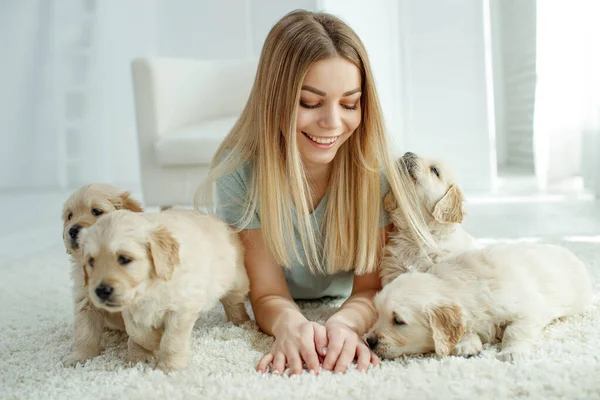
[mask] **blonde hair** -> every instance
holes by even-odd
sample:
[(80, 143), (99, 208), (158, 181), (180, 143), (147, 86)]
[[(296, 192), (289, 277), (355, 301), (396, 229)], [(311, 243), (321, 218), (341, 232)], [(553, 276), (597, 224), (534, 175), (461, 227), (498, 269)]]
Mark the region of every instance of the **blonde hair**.
[[(245, 213), (235, 225), (243, 229), (258, 211), (264, 240), (277, 262), (284, 266), (291, 266), (292, 254), (300, 260), (295, 244), (292, 206), (296, 207), (299, 233), (306, 260), (312, 272), (332, 273), (353, 270), (359, 275), (375, 271), (382, 253), (379, 219), (381, 199), (380, 174), (382, 170), (387, 176), (391, 189), (405, 212), (410, 226), (417, 236), (428, 243), (432, 243), (420, 213), (415, 213), (414, 188), (406, 184), (407, 174), (401, 163), (397, 165), (390, 154), (381, 110), (367, 54), (361, 41), (354, 31), (339, 19), (329, 14), (297, 10), (286, 15), (270, 30), (262, 50), (254, 83), (247, 103), (239, 119), (214, 156), (208, 176), (196, 194), (196, 204), (213, 209), (214, 184), (219, 178), (238, 169), (248, 162), (252, 163), (252, 175), (245, 201)], [(357, 129), (340, 148), (333, 161), (329, 193), (323, 227), (314, 228), (315, 223), (310, 212), (310, 185), (305, 174), (296, 141), (296, 118), (302, 84), (308, 69), (316, 61), (337, 56), (345, 58), (357, 66), (361, 73), (362, 89), (361, 104), (362, 120)]]

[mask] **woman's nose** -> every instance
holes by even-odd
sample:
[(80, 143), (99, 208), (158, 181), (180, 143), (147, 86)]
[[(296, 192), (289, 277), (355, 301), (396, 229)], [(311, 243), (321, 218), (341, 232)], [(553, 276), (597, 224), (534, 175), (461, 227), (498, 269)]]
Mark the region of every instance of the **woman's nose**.
[(322, 128), (329, 129), (336, 129), (342, 126), (342, 124), (340, 112), (335, 105), (329, 105), (321, 108), (323, 112), (320, 117), (319, 124)]

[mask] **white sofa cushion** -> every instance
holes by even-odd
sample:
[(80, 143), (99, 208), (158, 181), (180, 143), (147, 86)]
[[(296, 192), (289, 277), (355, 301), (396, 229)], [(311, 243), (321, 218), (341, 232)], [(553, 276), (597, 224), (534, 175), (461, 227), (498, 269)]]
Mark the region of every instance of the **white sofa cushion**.
[(221, 143), (233, 127), (239, 117), (226, 117), (184, 127), (164, 134), (154, 144), (157, 163), (162, 167), (188, 165), (209, 164)]

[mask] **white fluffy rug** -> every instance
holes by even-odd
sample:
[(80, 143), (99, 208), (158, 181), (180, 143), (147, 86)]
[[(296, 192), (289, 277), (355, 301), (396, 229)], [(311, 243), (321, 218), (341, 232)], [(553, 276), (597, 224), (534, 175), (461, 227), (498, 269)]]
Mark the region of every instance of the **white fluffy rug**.
[[(382, 367), (362, 374), (353, 369), (342, 376), (325, 372), (317, 376), (310, 374), (292, 377), (278, 377), (254, 373), (255, 363), (269, 347), (272, 339), (264, 334), (236, 327), (226, 322), (220, 306), (200, 318), (193, 332), (193, 359), (189, 370), (165, 375), (146, 366), (125, 367), (126, 344), (124, 334), (106, 333), (105, 350), (100, 356), (77, 368), (62, 368), (60, 358), (68, 352), (71, 340), (72, 320), (70, 297), (69, 264), (66, 256), (58, 249), (47, 254), (1, 266), (0, 295), (0, 399), (7, 399), (101, 399), (198, 398), (221, 399), (329, 399), (336, 398), (377, 399), (396, 398), (400, 399), (549, 398), (585, 399), (600, 398), (600, 309), (597, 295), (595, 304), (587, 314), (556, 323), (549, 327), (539, 345), (527, 360), (514, 364), (503, 363), (494, 359), (495, 347), (487, 347), (479, 357), (468, 359), (453, 357), (440, 358), (431, 356), (382, 362)], [(600, 246), (596, 243), (566, 243), (587, 262), (597, 283), (600, 275)], [(307, 315), (316, 321), (324, 321), (339, 304), (339, 299), (301, 304)]]

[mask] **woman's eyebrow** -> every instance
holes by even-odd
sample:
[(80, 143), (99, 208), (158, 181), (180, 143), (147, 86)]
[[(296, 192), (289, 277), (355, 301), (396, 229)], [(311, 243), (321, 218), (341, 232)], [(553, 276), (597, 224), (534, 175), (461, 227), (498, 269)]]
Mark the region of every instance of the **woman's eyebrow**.
[[(327, 94), (324, 92), (311, 86), (305, 85), (301, 86), (301, 90), (304, 90), (309, 91), (323, 97), (325, 97)], [(345, 97), (361, 91), (361, 89), (360, 88), (357, 88), (353, 89), (343, 93), (341, 97)]]

